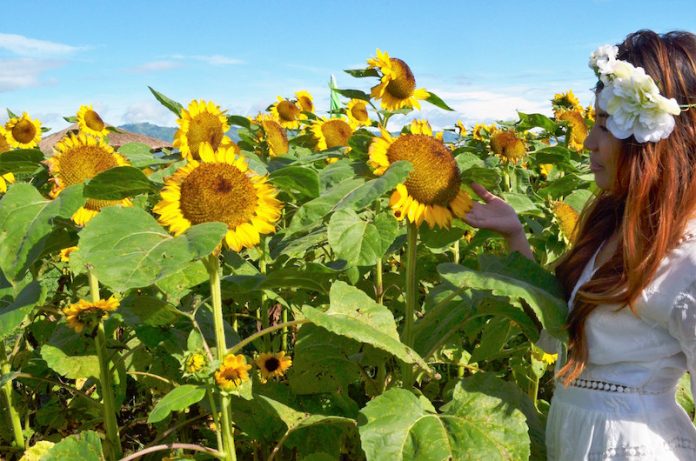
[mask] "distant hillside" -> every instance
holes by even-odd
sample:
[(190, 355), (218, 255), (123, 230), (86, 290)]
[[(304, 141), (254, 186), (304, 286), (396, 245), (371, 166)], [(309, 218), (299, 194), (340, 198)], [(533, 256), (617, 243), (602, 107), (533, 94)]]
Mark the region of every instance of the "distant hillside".
[[(118, 128), (123, 130), (148, 136), (171, 143), (177, 130), (175, 127), (165, 127), (156, 125), (148, 122), (137, 123), (121, 125)], [(238, 127), (234, 126), (226, 133), (234, 142), (239, 141), (239, 137), (237, 134)]]

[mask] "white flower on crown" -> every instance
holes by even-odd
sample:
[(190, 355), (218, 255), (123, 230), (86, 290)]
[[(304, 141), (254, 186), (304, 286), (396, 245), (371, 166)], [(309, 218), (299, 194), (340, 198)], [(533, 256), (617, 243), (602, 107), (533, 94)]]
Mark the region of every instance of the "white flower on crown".
[(608, 114), (606, 125), (612, 134), (619, 139), (625, 139), (633, 135), (638, 143), (655, 142), (667, 138), (673, 130), (675, 125), (674, 116), (682, 112), (675, 98), (666, 98), (659, 93), (659, 89), (653, 80), (642, 67), (636, 67), (626, 61), (616, 59), (618, 47), (605, 45), (596, 50), (591, 56), (589, 64), (605, 87), (599, 93), (597, 103), (600, 109)]

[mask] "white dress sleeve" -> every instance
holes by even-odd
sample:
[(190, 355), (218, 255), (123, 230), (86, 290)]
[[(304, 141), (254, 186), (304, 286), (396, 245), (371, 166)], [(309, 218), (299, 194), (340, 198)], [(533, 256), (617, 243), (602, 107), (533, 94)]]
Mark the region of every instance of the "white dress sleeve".
[(690, 374), (692, 392), (696, 392), (696, 281), (695, 281), (683, 291), (677, 294), (670, 313), (668, 329), (670, 334), (677, 339), (686, 357), (687, 370)]

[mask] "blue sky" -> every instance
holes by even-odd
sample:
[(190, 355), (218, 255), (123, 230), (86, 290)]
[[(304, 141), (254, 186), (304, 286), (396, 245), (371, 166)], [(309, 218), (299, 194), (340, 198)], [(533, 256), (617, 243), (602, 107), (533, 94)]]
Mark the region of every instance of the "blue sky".
[(354, 79), (341, 70), (362, 67), (378, 48), (409, 63), (419, 86), (437, 93), (456, 110), (451, 114), (424, 103), (422, 112), (413, 116), (429, 119), (435, 127), (451, 126), (458, 118), (468, 123), (515, 118), (515, 111), (550, 113), (549, 100), (557, 92), (573, 89), (584, 104), (590, 103), (594, 76), (586, 65), (589, 54), (600, 44), (620, 42), (627, 33), (645, 27), (661, 32), (678, 29), (696, 32), (696, 3), (692, 0), (480, 1), (343, 0), (261, 1), (91, 1), (14, 1), (0, 18), (0, 122), (6, 119), (3, 108), (27, 112), (55, 130), (66, 126), (62, 115), (74, 115), (81, 104), (92, 103), (106, 121), (115, 125), (145, 121), (174, 127), (174, 117), (149, 94), (148, 85), (186, 105), (192, 99), (212, 100), (233, 114), (254, 115), (281, 96), (290, 97), (301, 88), (312, 92), (319, 113), (328, 109), (327, 80), (334, 73), (340, 88), (368, 89), (376, 79)]

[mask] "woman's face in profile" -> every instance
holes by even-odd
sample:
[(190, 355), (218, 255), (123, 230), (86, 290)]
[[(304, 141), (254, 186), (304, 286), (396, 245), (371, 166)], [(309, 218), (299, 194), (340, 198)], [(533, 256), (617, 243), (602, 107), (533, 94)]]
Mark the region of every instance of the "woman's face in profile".
[(615, 181), (617, 169), (617, 161), (622, 144), (620, 140), (612, 135), (610, 131), (606, 128), (606, 123), (608, 114), (596, 107), (596, 118), (594, 126), (588, 135), (584, 143), (585, 148), (590, 151), (590, 169), (594, 173), (596, 185), (603, 190), (610, 190), (613, 186)]

